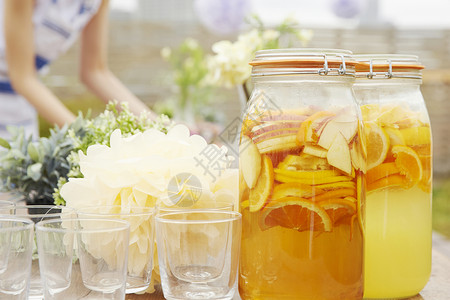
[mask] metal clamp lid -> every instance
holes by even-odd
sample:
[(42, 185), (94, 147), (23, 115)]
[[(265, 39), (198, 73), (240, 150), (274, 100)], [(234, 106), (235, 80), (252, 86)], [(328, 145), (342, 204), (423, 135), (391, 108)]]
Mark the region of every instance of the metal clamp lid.
[(421, 70), (425, 67), (419, 63), (416, 56), (408, 55), (391, 55), (356, 55), (355, 58), (358, 62), (356, 69), (356, 78), (379, 79), (404, 78), (417, 79), (422, 79)]
[(384, 76), (384, 78), (391, 78), (394, 76), (392, 72), (392, 60), (390, 59), (386, 60), (388, 61), (388, 72), (374, 72), (373, 69), (373, 59), (370, 59), (369, 72), (367, 75), (368, 80), (369, 79), (373, 79), (374, 77), (375, 76), (380, 75)]
[(346, 63), (345, 60), (344, 55), (339, 54), (335, 56), (342, 58), (341, 59), (342, 61), (339, 68), (329, 68), (328, 65), (327, 55), (325, 54), (323, 55), (324, 61), (324, 67), (318, 70), (318, 74), (322, 76), (329, 75), (329, 72), (332, 71), (337, 71), (337, 75), (346, 75), (347, 73)]
[(356, 62), (353, 58), (351, 52), (346, 50), (328, 49), (280, 49), (262, 50), (257, 52), (254, 59), (250, 63), (253, 67), (252, 76), (292, 75), (301, 74), (313, 74), (323, 76), (355, 76), (355, 70)]

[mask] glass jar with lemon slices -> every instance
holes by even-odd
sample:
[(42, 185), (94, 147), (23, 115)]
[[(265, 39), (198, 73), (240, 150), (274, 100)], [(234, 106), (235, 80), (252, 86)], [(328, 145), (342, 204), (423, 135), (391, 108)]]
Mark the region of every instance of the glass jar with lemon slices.
[(366, 154), (361, 144), (360, 130), (362, 126), (359, 110), (352, 91), (355, 73), (355, 64), (350, 51), (310, 49), (259, 50), (251, 63), (254, 88), (243, 119), (240, 146), (240, 207), (243, 217), (243, 234), (241, 250), (239, 287), (241, 299), (348, 299), (363, 299), (363, 217), (364, 197), (361, 191)]
[(432, 170), (432, 149), (430, 123), (426, 108), (420, 90), (422, 66), (416, 56), (396, 55), (360, 55), (355, 57), (358, 62), (356, 82), (354, 86), (356, 97), (360, 105), (365, 128), (367, 156), (366, 189), (366, 204), (365, 285), (364, 294), (365, 298), (402, 298), (417, 294), (427, 283), (431, 270), (431, 192)]

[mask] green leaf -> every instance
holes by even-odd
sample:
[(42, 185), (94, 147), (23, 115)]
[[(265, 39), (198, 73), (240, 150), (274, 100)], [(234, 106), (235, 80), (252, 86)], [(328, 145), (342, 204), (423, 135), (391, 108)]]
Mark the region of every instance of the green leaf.
[(6, 139), (0, 138), (0, 146), (7, 149), (11, 149), (11, 145), (5, 140)]
[(53, 150), (52, 156), (57, 156), (58, 154), (61, 150), (60, 146), (56, 145)]
[(27, 176), (28, 176), (34, 180), (34, 181), (38, 181), (39, 180), (41, 176), (42, 164), (40, 163), (35, 163), (35, 164), (28, 166), (27, 171)]
[(17, 160), (22, 160), (26, 158), (24, 154), (18, 149), (12, 149), (9, 154), (10, 154), (10, 156)]
[(30, 157), (33, 161), (38, 162), (40, 157), (39, 152), (35, 144), (33, 143), (29, 143), (31, 144), (28, 144), (27, 150)]

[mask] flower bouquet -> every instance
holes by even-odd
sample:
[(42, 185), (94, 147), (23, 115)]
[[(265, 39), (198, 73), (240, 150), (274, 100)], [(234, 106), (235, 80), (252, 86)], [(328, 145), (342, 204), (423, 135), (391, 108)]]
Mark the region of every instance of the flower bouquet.
[[(20, 130), (12, 129), (16, 132), (12, 141), (0, 141), (5, 150), (0, 153), (0, 177), (3, 191), (14, 191), (20, 193), (31, 203), (50, 203), (61, 204), (76, 208), (89, 206), (120, 205), (125, 211), (131, 207), (154, 207), (162, 201), (165, 206), (181, 205), (185, 206), (214, 201), (238, 201), (238, 170), (230, 168), (231, 159), (228, 157), (226, 148), (207, 143), (201, 136), (191, 135), (189, 129), (183, 125), (174, 125), (167, 117), (163, 116), (153, 123), (144, 115), (135, 118), (124, 105), (119, 112), (115, 104), (111, 102), (105, 112), (93, 119), (80, 117), (70, 126), (52, 129), (49, 138), (41, 138), (37, 141), (26, 138)], [(130, 260), (127, 268), (134, 270), (142, 269), (146, 263), (143, 259), (149, 250), (140, 243), (140, 224), (132, 224), (130, 235)], [(174, 184), (187, 175), (190, 180), (195, 179), (195, 186)], [(155, 257), (152, 280), (159, 280), (158, 265)], [(183, 195), (194, 188), (198, 189), (199, 193), (187, 200)], [(152, 284), (147, 292), (153, 292)]]
[(161, 116), (158, 120), (152, 121), (144, 114), (138, 117), (134, 116), (128, 109), (127, 105), (123, 104), (119, 107), (112, 101), (103, 113), (92, 119), (88, 115), (84, 117), (80, 114), (74, 123), (69, 126), (65, 126), (61, 128), (56, 127), (50, 130), (49, 137), (42, 137), (35, 141), (31, 137), (27, 137), (20, 128), (12, 127), (8, 128), (12, 136), (10, 142), (0, 138), (0, 192), (10, 192), (18, 194), (29, 204), (64, 204), (64, 200), (60, 198), (57, 192), (55, 200), (52, 195), (59, 186), (63, 184), (68, 177), (77, 177), (81, 176), (78, 165), (78, 150), (85, 152), (90, 145), (99, 144), (109, 145), (109, 137), (115, 129), (119, 129), (126, 136), (152, 128), (165, 132), (174, 124), (165, 116)]

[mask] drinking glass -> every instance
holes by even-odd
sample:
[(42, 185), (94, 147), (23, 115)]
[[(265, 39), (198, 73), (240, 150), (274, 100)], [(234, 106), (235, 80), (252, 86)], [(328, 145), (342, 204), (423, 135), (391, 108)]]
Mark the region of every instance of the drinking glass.
[(29, 283), (31, 271), (31, 259), (33, 247), (33, 231), (34, 224), (31, 220), (24, 218), (17, 218), (10, 216), (0, 216), (0, 299), (9, 299), (26, 300), (28, 296)]
[(156, 224), (158, 255), (163, 292), (165, 298), (171, 300), (180, 299), (232, 299), (237, 289), (237, 277), (241, 232), (241, 214), (233, 211), (195, 210), (186, 210), (156, 215), (155, 219)]
[[(46, 220), (58, 218), (62, 216), (69, 217), (74, 216), (75, 210), (66, 206), (46, 205), (16, 205), (14, 206), (0, 206), (0, 215), (12, 215), (29, 219), (36, 223), (42, 220)], [(29, 299), (36, 300), (43, 299), (43, 286), (40, 275), (37, 250), (36, 242), (33, 240), (33, 251), (29, 294)]]
[(36, 231), (41, 274), (44, 285), (44, 296), (45, 300), (88, 299), (125, 299), (125, 290), (129, 235), (130, 224), (122, 220), (88, 218), (90, 219), (72, 218), (62, 218), (43, 221), (36, 224)]
[(127, 221), (131, 224), (130, 231), (130, 242), (128, 250), (128, 265), (126, 290), (126, 294), (140, 292), (146, 290), (150, 285), (153, 266), (154, 230), (154, 208), (146, 207), (111, 205), (113, 206), (100, 206), (84, 207), (77, 210), (79, 218), (98, 218), (121, 219)]

